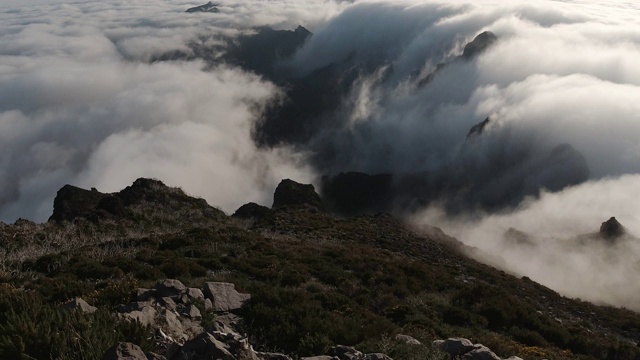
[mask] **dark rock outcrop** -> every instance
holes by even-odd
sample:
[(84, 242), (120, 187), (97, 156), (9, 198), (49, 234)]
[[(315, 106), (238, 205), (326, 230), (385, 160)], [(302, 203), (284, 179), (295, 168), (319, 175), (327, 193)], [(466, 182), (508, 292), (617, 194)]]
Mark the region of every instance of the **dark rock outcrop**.
[(468, 140), (483, 133), (485, 128), (489, 125), (490, 121), (490, 117), (487, 117), (486, 119), (479, 123), (471, 127), (471, 128), (468, 133), (466, 138)]
[(316, 207), (321, 207), (321, 198), (315, 191), (314, 185), (308, 184), (301, 184), (289, 179), (285, 179), (280, 182), (275, 191), (274, 196), (274, 202), (272, 208), (275, 208), (283, 206), (308, 205)]
[(49, 221), (54, 221), (58, 222), (67, 221), (73, 221), (75, 218), (88, 216), (89, 214), (93, 213), (100, 201), (108, 195), (101, 193), (94, 189), (90, 190), (86, 190), (72, 185), (65, 185), (58, 191), (54, 200), (53, 213), (49, 219)]
[(264, 206), (251, 202), (241, 206), (241, 207), (236, 210), (232, 216), (243, 219), (250, 219), (261, 218), (267, 215), (271, 211), (268, 207)]
[(208, 3), (198, 6), (190, 8), (185, 11), (188, 13), (196, 13), (201, 12), (216, 13), (220, 12), (218, 8), (219, 4), (209, 1)]
[(184, 193), (181, 189), (167, 186), (159, 180), (143, 178), (139, 178), (131, 185), (119, 192), (108, 194), (99, 192), (95, 188), (87, 190), (70, 185), (66, 185), (59, 190), (54, 201), (54, 209), (49, 221), (62, 222), (66, 221), (71, 222), (81, 218), (94, 222), (98, 222), (102, 219), (114, 219), (119, 220), (126, 219), (131, 215), (147, 217), (151, 214), (175, 218), (176, 214), (182, 214), (192, 220), (198, 219), (207, 222), (227, 216), (223, 212), (208, 205), (204, 199), (194, 198)]
[(606, 239), (615, 239), (624, 235), (626, 232), (625, 228), (617, 221), (615, 217), (611, 217), (610, 219), (602, 223), (599, 230), (599, 235)]
[(497, 41), (497, 37), (491, 31), (486, 31), (474, 37), (473, 41), (465, 45), (463, 52), (461, 56), (464, 59), (470, 59), (475, 56), (483, 52)]

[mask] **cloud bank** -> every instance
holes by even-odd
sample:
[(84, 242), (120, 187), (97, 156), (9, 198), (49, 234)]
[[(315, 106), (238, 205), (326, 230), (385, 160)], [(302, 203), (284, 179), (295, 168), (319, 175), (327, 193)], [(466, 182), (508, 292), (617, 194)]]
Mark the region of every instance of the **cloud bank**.
[[(306, 182), (348, 171), (396, 174), (396, 188), (408, 189), (396, 203), (398, 213), (405, 214), (410, 203), (412, 222), (439, 225), (466, 243), (507, 259), (501, 265), (571, 296), (637, 308), (635, 280), (640, 256), (640, 246), (629, 241), (609, 248), (597, 242), (574, 248), (571, 238), (597, 230), (599, 224), (614, 215), (634, 234), (640, 235), (637, 200), (640, 195), (640, 101), (640, 25), (636, 24), (640, 10), (636, 4), (592, 1), (540, 1), (529, 3), (492, 0), (456, 1), (221, 1), (219, 14), (184, 14), (184, 10), (200, 3), (188, 1), (15, 1), (0, 3), (0, 196), (0, 220), (13, 221), (20, 216), (44, 222), (50, 214), (55, 191), (66, 183), (115, 192), (140, 176), (157, 177), (230, 212), (249, 200), (269, 205), (273, 188), (282, 177)], [(194, 48), (225, 48), (221, 37), (234, 38), (261, 26), (294, 30), (300, 23), (315, 33), (292, 58), (281, 60), (287, 79), (271, 79), (235, 66), (211, 62), (211, 58), (153, 62), (158, 56), (172, 52), (193, 53)], [(473, 59), (459, 60), (465, 44), (487, 29), (495, 34), (499, 41)], [(506, 247), (503, 235), (510, 227), (532, 235), (535, 247)], [(302, 98), (307, 106), (268, 113), (273, 122), (257, 113), (288, 98), (294, 103)], [(470, 128), (489, 117), (481, 133), (468, 137)]]

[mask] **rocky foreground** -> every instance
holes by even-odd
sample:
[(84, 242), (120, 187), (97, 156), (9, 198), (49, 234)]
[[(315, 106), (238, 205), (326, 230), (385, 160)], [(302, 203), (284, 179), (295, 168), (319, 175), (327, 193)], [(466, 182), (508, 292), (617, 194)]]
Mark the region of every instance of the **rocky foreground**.
[[(466, 257), (466, 246), (435, 228), (415, 229), (387, 214), (342, 218), (325, 211), (325, 203), (312, 186), (285, 180), (276, 188), (272, 207), (248, 203), (229, 216), (199, 199), (152, 179), (139, 179), (122, 191), (108, 194), (67, 185), (58, 192), (50, 221), (41, 225), (22, 219), (13, 224), (0, 224), (0, 352), (2, 358), (65, 359), (241, 359), (285, 360), (311, 357), (317, 360), (461, 359), (639, 359), (640, 317), (636, 312), (566, 298), (524, 277), (520, 279)], [(614, 219), (603, 224), (599, 235), (619, 239), (621, 229)]]
[[(126, 342), (119, 342), (104, 353), (103, 360), (160, 360), (164, 359), (181, 360), (191, 359), (196, 360), (218, 359), (229, 360), (292, 360), (290, 356), (280, 353), (255, 351), (244, 331), (244, 319), (236, 314), (251, 297), (249, 294), (238, 293), (233, 284), (218, 282), (207, 282), (202, 289), (196, 288), (188, 288), (178, 280), (166, 279), (156, 283), (153, 289), (137, 288), (134, 301), (119, 308), (117, 314), (123, 318), (136, 321), (146, 326), (154, 332), (154, 339), (162, 353), (144, 352), (138, 345)], [(452, 357), (467, 360), (502, 360), (483, 344), (473, 344), (470, 340), (462, 338), (451, 338), (446, 340), (437, 340), (432, 343), (433, 347)], [(326, 354), (299, 358), (305, 360), (393, 360), (388, 355), (381, 353), (364, 354), (351, 346), (337, 345), (330, 348)], [(97, 310), (79, 297), (65, 305), (65, 309), (91, 313)], [(204, 309), (215, 313), (215, 322), (205, 330), (202, 315), (195, 303), (204, 304)], [(394, 339), (412, 346), (422, 346), (421, 342), (408, 335), (398, 334)], [(507, 360), (517, 360), (522, 358), (512, 356)]]

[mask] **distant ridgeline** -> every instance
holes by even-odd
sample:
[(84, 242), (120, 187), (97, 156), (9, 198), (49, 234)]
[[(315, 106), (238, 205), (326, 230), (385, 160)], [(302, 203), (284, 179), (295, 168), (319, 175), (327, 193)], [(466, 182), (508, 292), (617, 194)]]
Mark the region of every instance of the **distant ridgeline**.
[[(500, 119), (492, 115), (471, 128), (467, 135), (460, 133), (462, 148), (450, 161), (438, 168), (402, 172), (392, 171), (377, 173), (355, 172), (352, 165), (362, 159), (353, 159), (348, 145), (358, 138), (368, 138), (366, 125), (354, 128), (347, 123), (349, 102), (345, 102), (363, 77), (376, 75), (386, 78), (394, 74), (393, 66), (374, 61), (364, 62), (354, 56), (305, 72), (296, 71), (291, 64), (297, 51), (311, 39), (313, 34), (301, 26), (294, 30), (274, 30), (268, 27), (257, 28), (255, 33), (241, 35), (233, 39), (223, 39), (223, 45), (190, 44), (191, 52), (175, 51), (156, 57), (153, 61), (202, 58), (212, 67), (222, 64), (229, 64), (263, 76), (278, 85), (286, 93), (262, 109), (254, 124), (253, 139), (258, 146), (267, 148), (288, 145), (306, 152), (317, 173), (325, 174), (320, 189), (332, 210), (348, 215), (372, 213), (383, 211), (398, 213), (414, 211), (436, 201), (444, 205), (446, 212), (457, 213), (479, 208), (490, 212), (517, 206), (526, 196), (536, 196), (542, 188), (553, 192), (588, 180), (590, 172), (584, 157), (569, 144), (560, 144), (548, 150), (533, 149), (525, 142), (508, 142), (514, 149), (507, 151), (494, 150), (483, 155), (485, 162), (479, 163), (477, 159), (478, 154), (500, 146), (486, 147), (487, 141), (506, 142), (505, 138), (492, 138), (492, 133)], [(462, 53), (449, 61), (438, 64), (432, 72), (423, 75), (418, 69), (406, 80), (415, 84), (415, 91), (433, 85), (435, 79), (446, 74), (446, 69), (472, 61), (500, 41), (494, 33), (485, 30), (464, 46)], [(216, 11), (216, 4), (211, 2), (187, 11)]]

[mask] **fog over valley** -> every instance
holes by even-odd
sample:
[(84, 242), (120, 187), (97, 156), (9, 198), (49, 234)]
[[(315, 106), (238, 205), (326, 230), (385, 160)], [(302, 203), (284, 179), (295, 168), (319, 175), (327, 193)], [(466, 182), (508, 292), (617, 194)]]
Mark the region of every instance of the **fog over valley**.
[(250, 201), (270, 206), (274, 187), (284, 178), (312, 184), (323, 194), (327, 207), (343, 215), (388, 211), (429, 232), (433, 225), (475, 249), (471, 255), (520, 276), (526, 276), (567, 296), (639, 310), (640, 222), (640, 5), (633, 2), (468, 0), (372, 1), (222, 0), (201, 11), (184, 12), (203, 3), (182, 0), (100, 1), (4, 1), (0, 5), (0, 221), (10, 223), (21, 217), (44, 223), (51, 214), (55, 192), (66, 183), (107, 192), (120, 190), (139, 177), (158, 178), (230, 213)]

